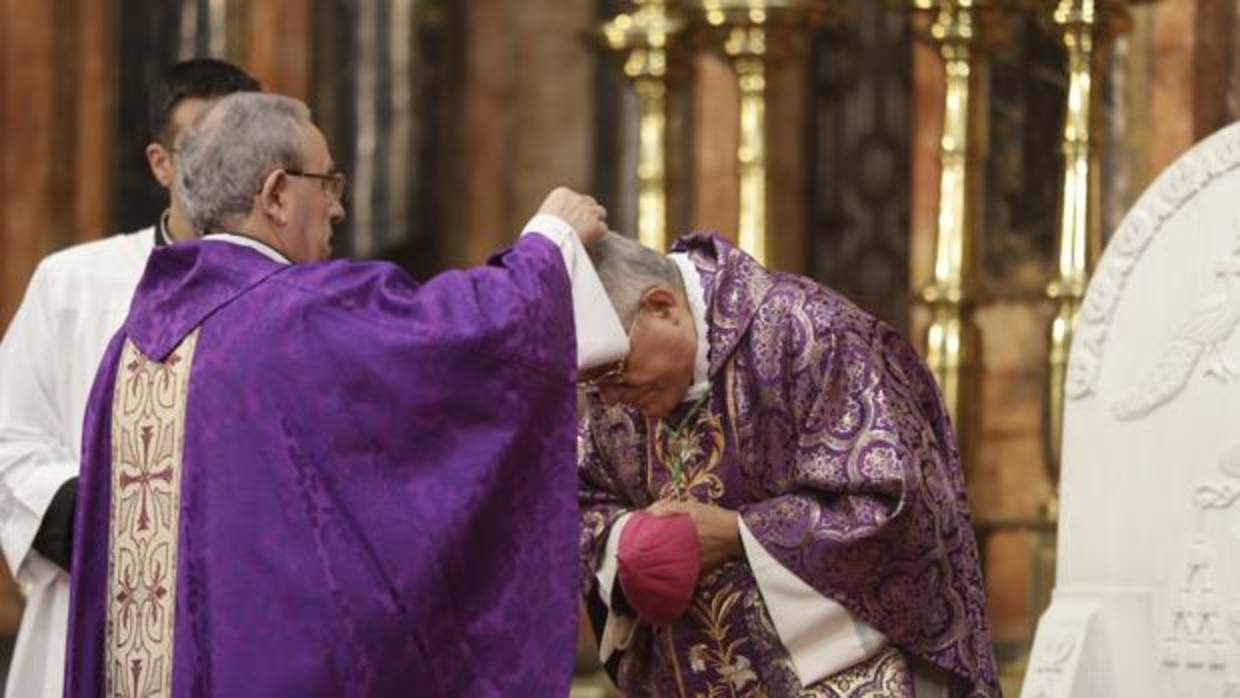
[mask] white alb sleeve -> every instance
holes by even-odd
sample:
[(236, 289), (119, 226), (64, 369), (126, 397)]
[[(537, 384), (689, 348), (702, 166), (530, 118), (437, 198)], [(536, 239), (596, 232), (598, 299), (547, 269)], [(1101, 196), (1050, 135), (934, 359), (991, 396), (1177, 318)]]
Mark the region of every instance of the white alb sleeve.
[(60, 487), (79, 472), (78, 454), (65, 440), (67, 418), (83, 419), (81, 415), (62, 415), (57, 405), (52, 375), (65, 354), (64, 347), (55, 347), (49, 319), (50, 291), (41, 266), (32, 278), (22, 303), (0, 344), (0, 440), (0, 546), (10, 570), (24, 590), (51, 581), (50, 565), (29, 565), (30, 560), (38, 556), (31, 546), (49, 504)]
[(618, 569), (617, 554), (621, 535), (632, 514), (624, 514), (614, 522), (609, 533), (603, 557), (596, 574), (599, 595), (603, 603), (608, 609), (608, 614), (599, 643), (600, 661), (606, 662), (615, 651), (626, 649), (630, 643), (638, 620), (632, 616), (620, 613), (610, 606)]
[(854, 616), (841, 605), (812, 588), (770, 555), (741, 520), (739, 526), (743, 547), (769, 614), (782, 643), (787, 650), (803, 686), (809, 686), (871, 657), (887, 644), (886, 638), (878, 631)]
[(540, 234), (554, 242), (561, 252), (571, 283), (576, 334), (578, 370), (585, 370), (617, 361), (627, 354), (629, 345), (627, 336), (598, 275), (574, 229), (557, 215), (540, 214), (533, 217), (525, 227), (521, 235)]

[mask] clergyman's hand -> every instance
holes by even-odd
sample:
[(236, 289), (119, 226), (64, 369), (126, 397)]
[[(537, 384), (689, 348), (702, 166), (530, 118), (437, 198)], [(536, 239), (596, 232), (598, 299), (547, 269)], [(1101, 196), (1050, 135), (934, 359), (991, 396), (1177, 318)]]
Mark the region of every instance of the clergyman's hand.
[(712, 505), (691, 501), (686, 502), (665, 500), (660, 500), (646, 510), (655, 515), (688, 514), (692, 519), (698, 534), (700, 553), (700, 569), (703, 576), (729, 561), (741, 558), (744, 554), (739, 532), (739, 516), (737, 512)]
[(558, 187), (549, 194), (540, 207), (539, 212), (558, 216), (572, 226), (583, 244), (587, 245), (602, 238), (608, 231), (606, 223), (607, 210), (592, 197), (578, 193), (566, 187)]

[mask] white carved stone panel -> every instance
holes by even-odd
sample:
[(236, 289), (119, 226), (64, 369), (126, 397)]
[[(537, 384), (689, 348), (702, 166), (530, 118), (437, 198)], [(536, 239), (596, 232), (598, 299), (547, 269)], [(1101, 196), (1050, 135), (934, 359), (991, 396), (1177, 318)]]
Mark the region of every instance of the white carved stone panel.
[[(1074, 696), (1240, 698), (1240, 335), (1240, 126), (1232, 126), (1204, 140), (1160, 176), (1123, 221), (1103, 256), (1085, 299), (1070, 360), (1064, 434), (1057, 585), (1052, 605), (1040, 621), (1023, 694), (1043, 698)], [(1068, 646), (1076, 659), (1062, 660)]]

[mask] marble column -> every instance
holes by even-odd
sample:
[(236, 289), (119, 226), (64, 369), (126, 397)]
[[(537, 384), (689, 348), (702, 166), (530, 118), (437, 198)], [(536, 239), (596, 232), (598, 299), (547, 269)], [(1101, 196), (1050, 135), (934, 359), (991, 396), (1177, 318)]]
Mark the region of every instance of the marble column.
[(0, 215), (0, 330), (7, 324), (23, 295), (28, 278), (39, 258), (61, 246), (98, 237), (109, 231), (113, 100), (113, 83), (111, 3), (106, 1), (64, 0), (30, 3), (3, 0), (0, 32), (0, 151), (0, 191), (4, 191), (5, 205)]
[(467, 33), (463, 102), (464, 110), (458, 199), (452, 203), (459, 211), (461, 235), (451, 243), (449, 259), (454, 264), (477, 263), (510, 242), (550, 189), (560, 184), (585, 192), (591, 184), (593, 103), (592, 78), (597, 56), (587, 37), (595, 18), (590, 3), (563, 3), (558, 0), (470, 0), (465, 21)]
[(5, 194), (5, 205), (0, 213), (0, 276), (4, 289), (0, 295), (0, 324), (6, 324), (18, 306), (33, 268), (51, 246), (52, 237), (60, 233), (51, 227), (55, 206), (53, 191), (55, 174), (53, 131), (47, 126), (56, 122), (56, 74), (53, 3), (47, 2), (29, 3), (18, 0), (3, 0), (0, 11), (5, 20), (0, 26), (0, 100), (0, 123), (4, 146), (0, 153), (0, 190)]
[(461, 200), (460, 211), (462, 237), (455, 243), (450, 257), (455, 264), (473, 263), (483, 259), (502, 242), (501, 233), (507, 223), (507, 193), (505, 179), (511, 117), (507, 96), (512, 88), (511, 58), (512, 38), (507, 30), (507, 2), (503, 0), (472, 0), (468, 5), (465, 20), (469, 40), (466, 44), (464, 103), (465, 130), (462, 169), (460, 175)]
[(248, 71), (262, 82), (265, 90), (309, 101), (312, 96), (314, 55), (313, 57), (314, 13), (311, 0), (283, 0), (274, 3), (260, 0), (249, 3), (245, 25), (247, 41), (246, 59), (244, 65)]
[(1157, 59), (1150, 61), (1150, 122), (1157, 125), (1156, 135), (1148, 143), (1147, 170), (1154, 177), (1195, 143), (1224, 125), (1227, 118), (1226, 98), (1228, 82), (1227, 63), (1232, 27), (1225, 19), (1229, 10), (1227, 0), (1165, 0), (1141, 10), (1151, 12), (1152, 30), (1150, 51)]
[[(809, 42), (816, 28), (837, 18), (838, 4), (830, 0), (700, 0), (686, 4), (694, 10), (700, 33), (728, 59), (734, 85), (724, 87), (716, 61), (700, 57), (697, 63), (698, 126), (701, 131), (696, 137), (699, 174), (708, 175), (695, 183), (695, 213), (706, 214), (706, 221), (694, 219), (698, 227), (715, 228), (734, 237), (740, 247), (771, 267), (796, 272), (806, 271), (808, 217), (806, 212), (809, 135)], [(735, 118), (734, 135), (722, 140), (721, 122)], [(716, 204), (736, 213), (732, 221), (722, 221)], [(735, 162), (725, 165), (718, 157), (729, 149)], [(732, 105), (723, 104), (724, 95), (732, 98)]]
[(737, 107), (739, 96), (735, 78), (727, 61), (715, 53), (701, 53), (694, 57), (692, 65), (693, 75), (693, 165), (691, 175), (691, 226), (697, 230), (716, 232), (735, 242), (737, 238), (737, 222), (739, 215), (739, 171), (736, 155), (739, 144), (739, 113)]

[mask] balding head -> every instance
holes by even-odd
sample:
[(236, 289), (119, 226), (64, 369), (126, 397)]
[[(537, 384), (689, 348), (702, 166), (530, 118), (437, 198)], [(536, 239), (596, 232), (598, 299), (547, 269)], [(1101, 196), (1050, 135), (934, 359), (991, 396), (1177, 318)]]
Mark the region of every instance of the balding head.
[(663, 287), (673, 291), (680, 297), (684, 298), (684, 285), (676, 265), (665, 256), (643, 245), (637, 241), (614, 232), (609, 232), (603, 238), (587, 247), (587, 251), (610, 299), (623, 325), (628, 326), (636, 315), (643, 295), (652, 288)]
[(650, 417), (659, 418), (667, 416), (684, 399), (693, 380), (695, 357), (699, 339), (679, 269), (671, 260), (631, 239), (609, 232), (600, 240), (588, 246), (587, 250), (615, 310), (629, 331), (630, 350), (622, 363), (600, 387), (605, 401), (631, 405)]

